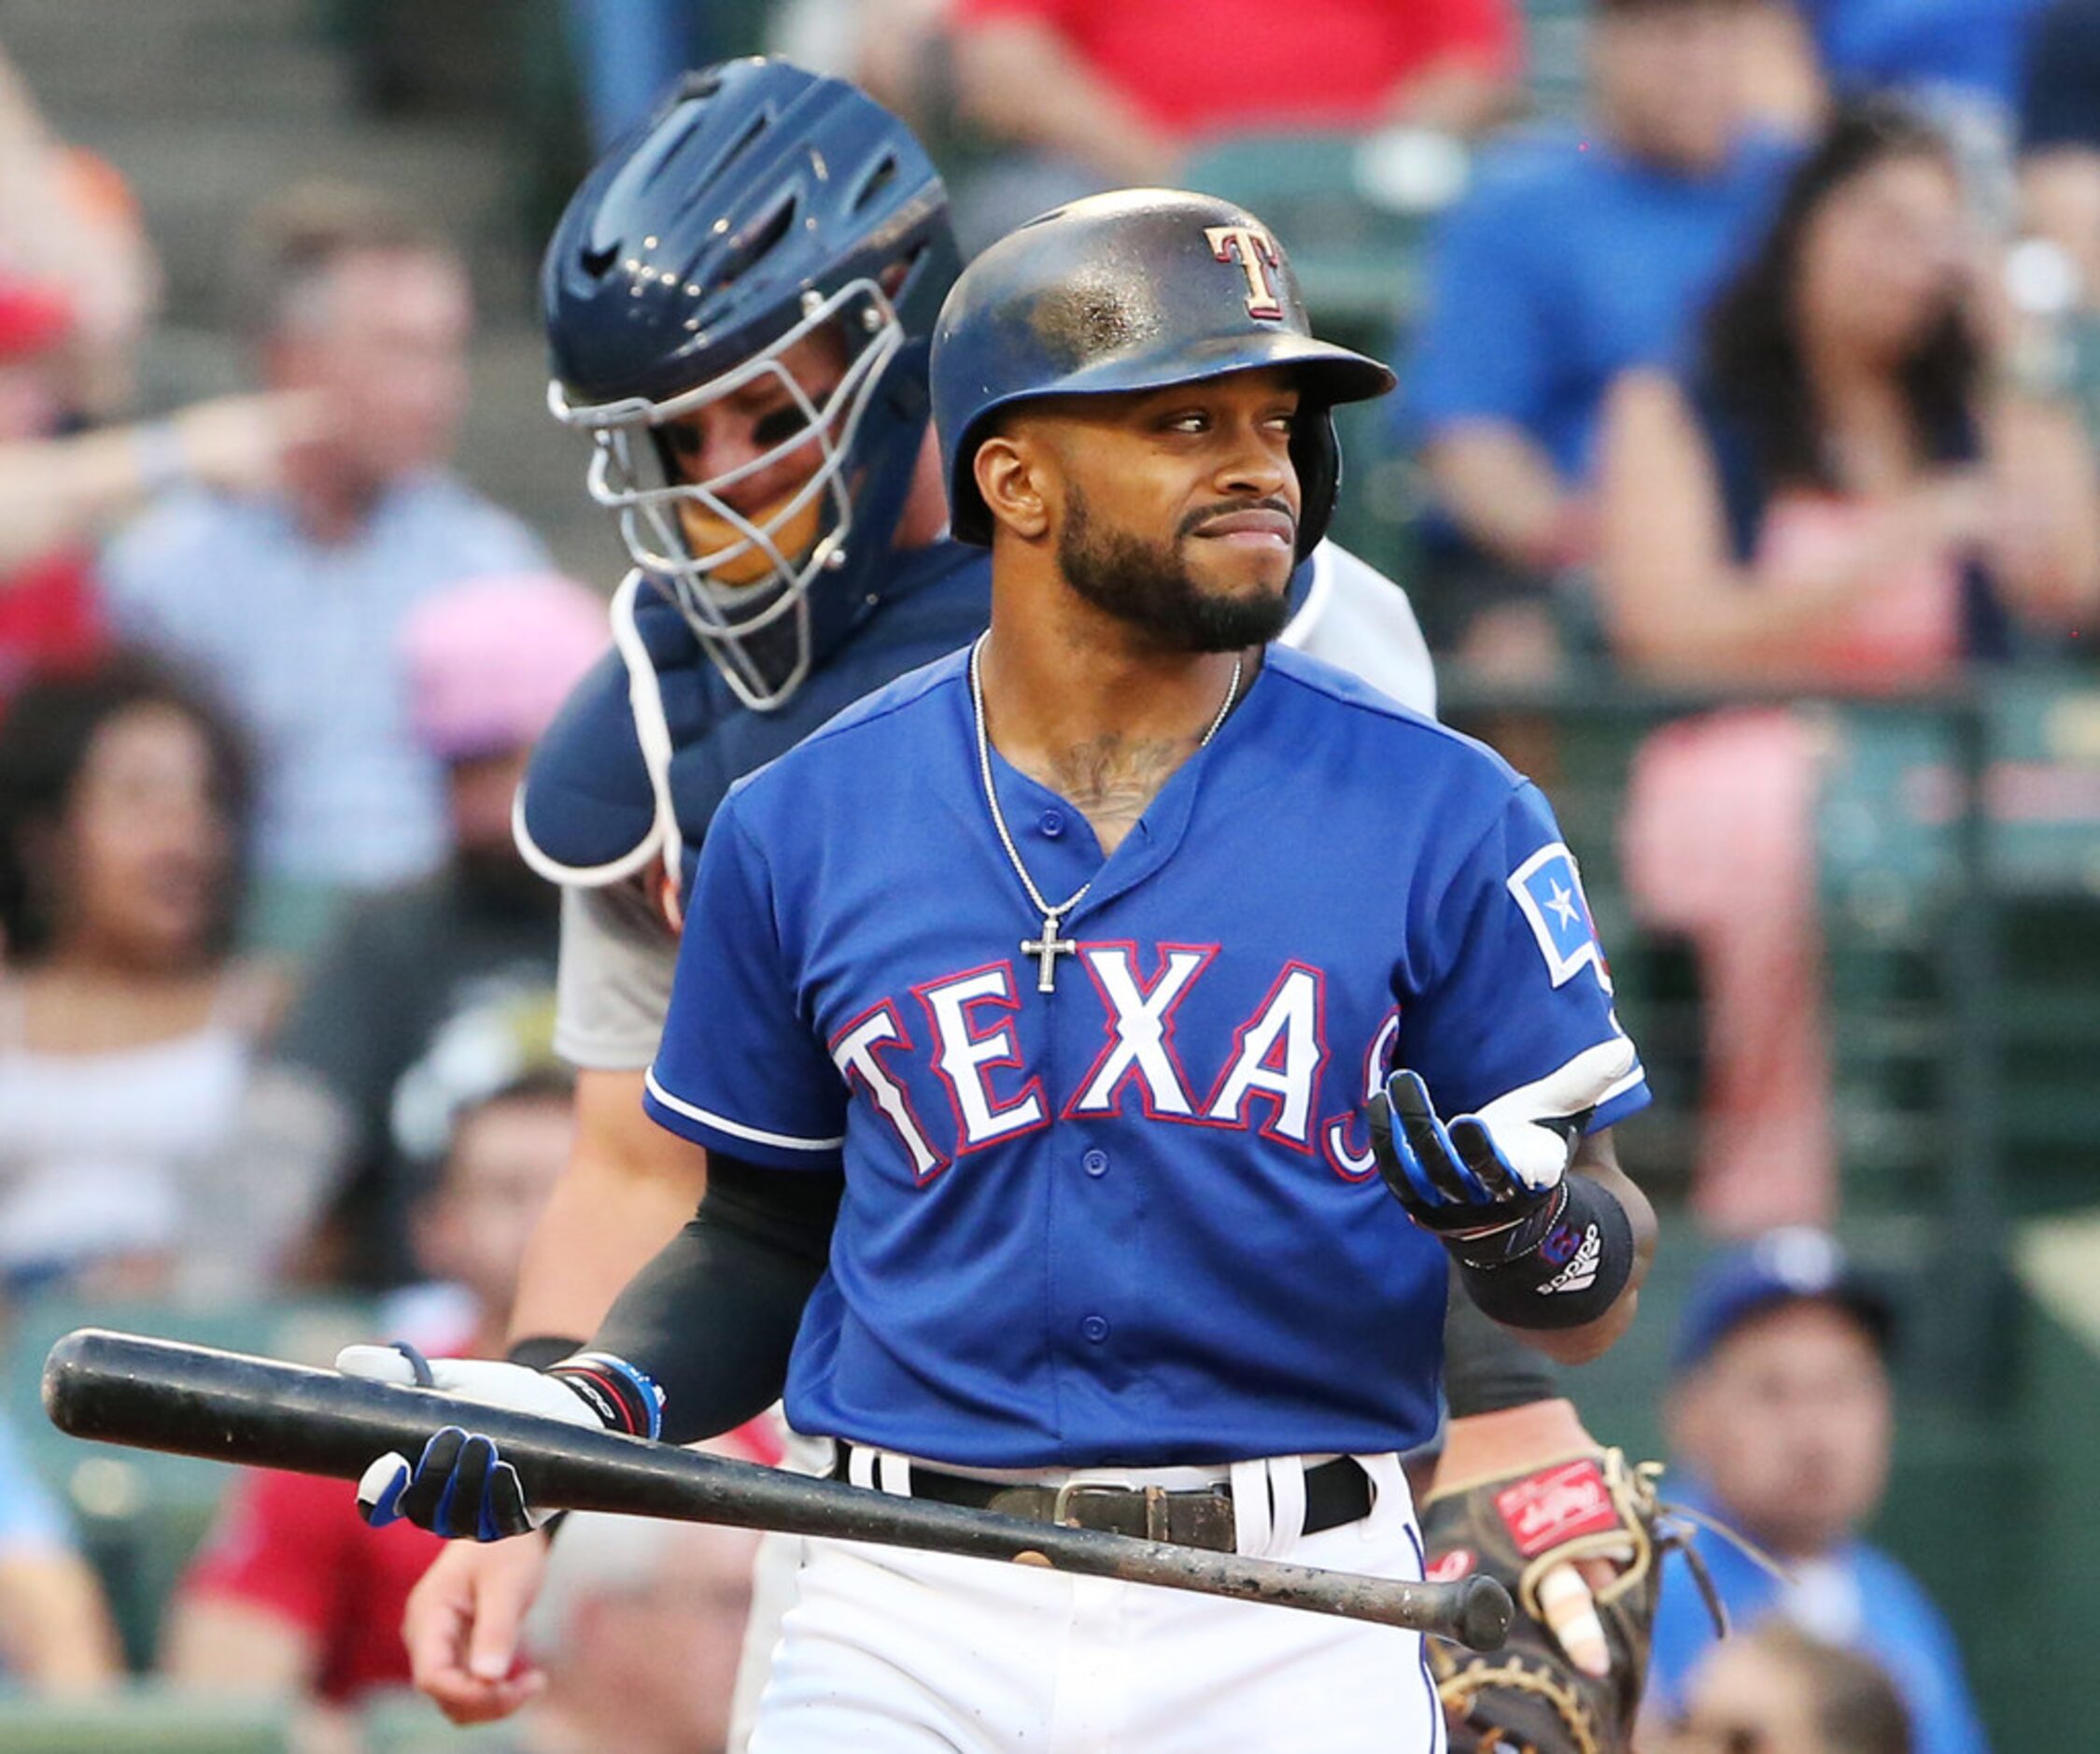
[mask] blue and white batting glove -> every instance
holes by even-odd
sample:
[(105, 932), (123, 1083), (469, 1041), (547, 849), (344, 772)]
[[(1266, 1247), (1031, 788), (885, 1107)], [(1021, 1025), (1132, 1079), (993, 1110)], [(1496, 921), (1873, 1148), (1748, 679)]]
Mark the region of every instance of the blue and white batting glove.
[(1633, 1065), (1633, 1045), (1620, 1038), (1586, 1052), (1548, 1081), (1446, 1121), (1438, 1115), (1423, 1079), (1411, 1069), (1395, 1070), (1370, 1100), (1366, 1116), (1374, 1153), (1385, 1183), (1417, 1224), (1434, 1234), (1468, 1266), (1489, 1266), (1519, 1259), (1538, 1246), (1567, 1203), (1566, 1176), (1596, 1097)]
[[(426, 1360), (413, 1348), (399, 1342), (392, 1346), (351, 1345), (337, 1355), (336, 1366), (344, 1375), (406, 1387), (417, 1387), (588, 1428), (603, 1428), (655, 1438), (660, 1426), (661, 1393), (644, 1372), (607, 1353), (579, 1353), (545, 1370), (493, 1360)], [(537, 1530), (555, 1511), (529, 1507), (517, 1472), (489, 1438), (449, 1425), (432, 1435), (414, 1465), (397, 1451), (377, 1458), (359, 1481), (357, 1502), (360, 1516), (375, 1529), (402, 1519), (448, 1539), (498, 1540)]]

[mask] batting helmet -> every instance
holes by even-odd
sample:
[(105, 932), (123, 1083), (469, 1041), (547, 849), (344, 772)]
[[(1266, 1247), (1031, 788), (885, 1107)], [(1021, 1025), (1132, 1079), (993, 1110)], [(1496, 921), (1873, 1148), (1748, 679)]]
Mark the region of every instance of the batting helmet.
[(1297, 555), (1306, 556), (1326, 532), (1340, 478), (1340, 456), (1330, 411), (1334, 404), (1383, 395), (1396, 381), (1384, 364), (1313, 337), (1296, 277), (1273, 233), (1245, 209), (1214, 197), (1165, 190), (1128, 190), (1075, 201), (1030, 221), (994, 245), (964, 270), (942, 308), (932, 345), (932, 395), (956, 537), (981, 545), (991, 540), (991, 518), (974, 479), (974, 456), (998, 413), (1036, 398), (1147, 391), (1261, 367), (1290, 367), (1300, 379), (1303, 402), (1290, 446), (1302, 490)]
[[(549, 407), (595, 439), (589, 491), (614, 514), (632, 560), (676, 602), (738, 695), (754, 708), (779, 705), (806, 674), (811, 656), (810, 594), (820, 584), (828, 633), (864, 611), (908, 493), (928, 416), (925, 377), (931, 326), (958, 267), (943, 184), (909, 129), (854, 87), (777, 60), (742, 59), (686, 75), (585, 179), (560, 219), (545, 254), (541, 285), (553, 368)], [(709, 481), (689, 482), (672, 463), (662, 428), (769, 376), (784, 389), (796, 417), (759, 457)], [(740, 512), (724, 494), (807, 446), (818, 452), (816, 472), (778, 504)], [(786, 350), (821, 330), (844, 345), (844, 374), (828, 392), (809, 391), (779, 361)], [(792, 615), (796, 637), (791, 650), (777, 634), (754, 648), (751, 636)]]

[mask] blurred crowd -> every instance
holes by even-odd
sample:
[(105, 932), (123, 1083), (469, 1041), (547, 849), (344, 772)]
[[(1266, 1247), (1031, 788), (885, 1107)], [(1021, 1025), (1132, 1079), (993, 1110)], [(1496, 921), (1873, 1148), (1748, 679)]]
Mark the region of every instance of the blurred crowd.
[[(2100, 595), (2100, 496), (2085, 336), (2100, 317), (2100, 0), (782, 0), (767, 21), (774, 47), (863, 83), (950, 156), (965, 248), (1078, 191), (1177, 180), (1232, 136), (1353, 136), (1402, 151), (1415, 260), (1395, 269), (1390, 349), (1402, 389), (1355, 472), (1401, 545), (1370, 557), (1406, 586), (1447, 684), (1472, 685), (1549, 784), (1559, 752), (1523, 704), (1586, 678), (1694, 702), (1638, 743), (1613, 844), (1631, 923), (1687, 949), (1700, 994), (1699, 1085), (1683, 1173), (1698, 1224), (1745, 1250), (1680, 1334), (1670, 1430), (1703, 1505), (1793, 1567), (1785, 1591), (1721, 1547), (1708, 1560), (1755, 1634), (1710, 1652), (1687, 1622), (1658, 1657), (1657, 1747), (1952, 1751), (1982, 1747), (1943, 1625), (1896, 1562), (1858, 1544), (1887, 1468), (1890, 1316), (1815, 1231), (1843, 1215), (1814, 818), (1844, 727), (1800, 700), (1933, 693), (1991, 667), (2075, 664)], [(550, 1044), (558, 900), (513, 844), (511, 805), (527, 751), (607, 644), (606, 579), (560, 576), (525, 508), (491, 504), (453, 474), (477, 296), (457, 248), (389, 192), (345, 184), (289, 187), (251, 216), (228, 277), (249, 389), (168, 411), (140, 406), (138, 358), (157, 316), (153, 221), (106, 162), (52, 134), (22, 82), (0, 62), (0, 1302), (16, 1312), (357, 1297), (430, 1351), (500, 1352), (519, 1249), (569, 1148), (570, 1086)], [(145, 1663), (199, 1687), (291, 1692), (330, 1717), (407, 1677), (393, 1627), (430, 1549), (409, 1529), (366, 1537), (339, 1485), (257, 1476), (231, 1492), (147, 1648), (119, 1629), (51, 1492), (0, 1442), (0, 1664), (23, 1687), (89, 1689)], [(751, 1558), (741, 1535), (609, 1528), (565, 1535), (533, 1648), (560, 1655), (515, 1747), (689, 1749), (721, 1747)], [(697, 3), (579, 0), (570, 37), (593, 137), (609, 142), (684, 64), (729, 50)], [(1540, 26), (1577, 14), (1584, 48)]]

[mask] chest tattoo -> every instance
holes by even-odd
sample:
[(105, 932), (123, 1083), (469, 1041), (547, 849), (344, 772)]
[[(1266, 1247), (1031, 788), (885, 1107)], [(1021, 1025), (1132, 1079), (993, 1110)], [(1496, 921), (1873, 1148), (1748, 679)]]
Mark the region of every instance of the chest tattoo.
[(1194, 739), (1127, 739), (1113, 732), (1066, 749), (1053, 763), (1050, 783), (1085, 814), (1105, 852), (1111, 854), (1162, 787), (1192, 751)]

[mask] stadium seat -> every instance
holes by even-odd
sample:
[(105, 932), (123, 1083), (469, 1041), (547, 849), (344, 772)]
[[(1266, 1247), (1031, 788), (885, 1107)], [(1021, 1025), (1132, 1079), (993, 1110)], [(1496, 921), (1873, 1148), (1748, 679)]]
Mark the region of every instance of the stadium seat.
[(403, 1690), (377, 1694), (368, 1702), (359, 1718), (362, 1754), (497, 1754), (497, 1750), (516, 1750), (525, 1744), (516, 1722), (506, 1722), (475, 1727), (454, 1727), (427, 1698)]
[(1586, 61), (1585, 35), (1589, 0), (1524, 0), (1526, 89), (1533, 113), (1557, 119), (1576, 114), (1583, 107)]
[(2100, 446), (2100, 315), (2085, 312), (2073, 318), (2069, 337), (2074, 365), (2073, 389), (2089, 441)]
[(230, 1699), (142, 1681), (106, 1697), (76, 1701), (53, 1701), (0, 1693), (0, 1747), (11, 1754), (293, 1754), (293, 1708), (279, 1701)]
[(2100, 686), (2078, 674), (2014, 672), (1988, 683), (1979, 706), (1989, 813), (1980, 872), (1966, 872), (1959, 825), (1961, 752), (1952, 718), (1927, 709), (1865, 707), (1843, 710), (1821, 804), (1818, 829), (1848, 1199), (1912, 1209), (1944, 1190), (1920, 1184), (1919, 1171), (1952, 1167), (1959, 1081), (1984, 1081), (1997, 1161), (2020, 1166), (2001, 1192), (2012, 1210), (2052, 1210), (2091, 1198), (2091, 1140), (2100, 1129), (2100, 1093), (2089, 1074), (2100, 1039)]

